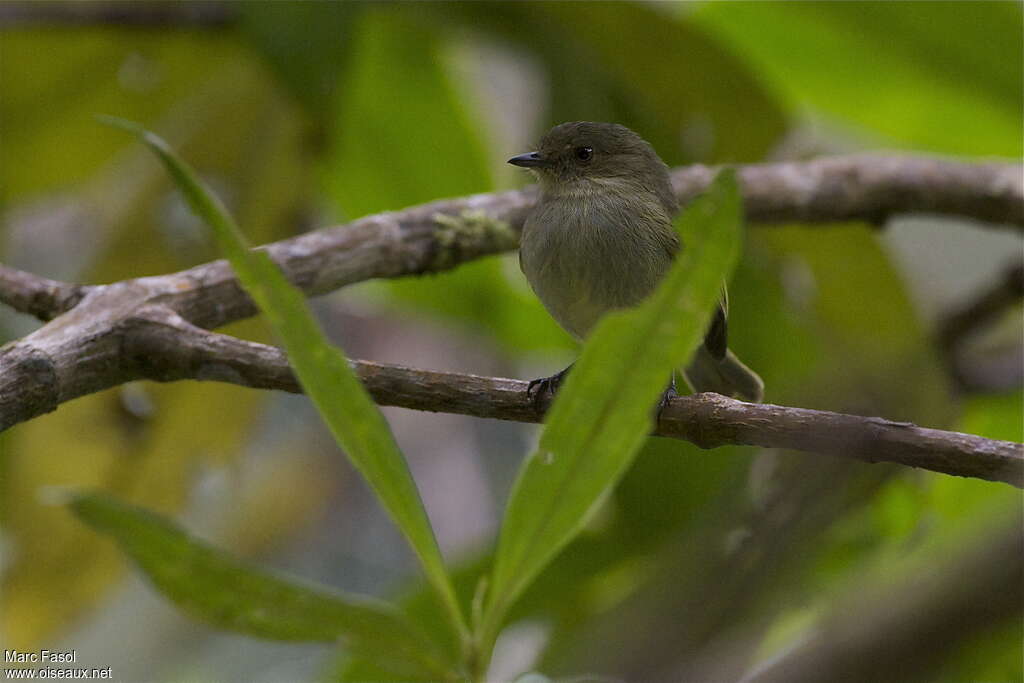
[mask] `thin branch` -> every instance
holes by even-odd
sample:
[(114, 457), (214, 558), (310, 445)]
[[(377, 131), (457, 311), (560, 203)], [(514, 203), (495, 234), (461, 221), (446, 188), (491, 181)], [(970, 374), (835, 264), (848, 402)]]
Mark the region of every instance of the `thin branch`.
[[(788, 449), (853, 458), (868, 462), (890, 462), (955, 475), (1001, 481), (1024, 488), (1024, 446), (955, 432), (922, 428), (903, 422), (767, 404), (752, 404), (713, 394), (673, 398), (662, 411), (655, 434), (686, 440), (704, 448), (736, 444)], [(151, 309), (139, 324), (124, 350), (140, 377), (160, 381), (196, 379), (221, 381), (250, 387), (301, 392), (283, 351), (277, 348), (199, 329), (172, 313)], [(532, 423), (542, 422), (547, 405), (537, 406), (526, 394), (526, 381), (424, 370), (364, 361), (351, 362), (375, 401), (381, 405)]]
[(90, 287), (45, 278), (0, 264), (0, 301), (20, 312), (26, 313), (44, 321), (48, 320), (72, 309), (88, 291)]
[[(221, 381), (256, 388), (300, 392), (283, 351), (276, 348), (196, 328), (174, 312), (154, 304), (137, 308), (131, 303), (137, 293), (126, 287), (120, 297), (126, 308), (104, 307), (104, 297), (86, 298), (81, 305), (55, 322), (69, 320), (62, 333), (34, 334), (0, 349), (0, 429), (50, 411), (70, 399), (137, 379), (171, 381), (188, 379)], [(1018, 444), (880, 419), (765, 404), (749, 404), (712, 394), (675, 398), (663, 409), (656, 434), (690, 441), (706, 449), (731, 443), (783, 448), (854, 458), (869, 462), (893, 462), (949, 474), (1001, 481), (1024, 488), (1024, 447)], [(525, 381), (429, 371), (355, 360), (352, 364), (376, 401), (383, 405), (525, 422), (541, 422), (546, 405), (538, 407), (527, 397)]]
[(1007, 265), (997, 280), (945, 316), (938, 325), (936, 335), (938, 346), (958, 390), (967, 393), (1011, 391), (1020, 387), (1024, 381), (1024, 353), (1019, 345), (1000, 352), (971, 353), (967, 347), (971, 339), (998, 321), (1007, 310), (1019, 304), (1024, 297), (1024, 261)]
[(1000, 277), (990, 286), (982, 291), (946, 316), (939, 326), (938, 337), (941, 348), (951, 350), (960, 345), (975, 333), (987, 327), (1009, 308), (1021, 302), (1024, 297), (1024, 261), (1007, 266)]
[(105, 1), (32, 1), (0, 3), (0, 29), (40, 26), (123, 26), (153, 28), (179, 27), (186, 28), (225, 28), (237, 22), (238, 13), (231, 3), (203, 0), (147, 2)]
[[(198, 379), (293, 391), (298, 389), (281, 351), (205, 331), (257, 312), (225, 261), (216, 261), (176, 273), (87, 287), (58, 283), (0, 265), (0, 300), (43, 319), (56, 318), (28, 336), (0, 347), (0, 430), (52, 410), (66, 401), (140, 378), (159, 380)], [(1002, 164), (965, 164), (916, 158), (863, 156), (740, 168), (748, 214), (755, 221), (801, 221), (874, 220), (894, 212), (932, 211), (1024, 225), (1024, 191), (1016, 181), (1021, 166)], [(291, 281), (309, 295), (322, 294), (361, 280), (442, 271), (478, 257), (515, 248), (522, 223), (537, 196), (531, 189), (446, 200), (364, 218), (346, 225), (317, 231), (264, 247)], [(877, 462), (895, 462), (946, 473), (1024, 485), (1021, 445), (882, 420), (781, 406), (747, 404), (712, 395), (675, 399), (663, 412), (657, 433), (688, 440), (707, 448), (730, 443), (792, 448)], [(375, 398), (383, 404), (537, 423), (543, 416), (525, 396), (525, 382), (418, 370), (362, 362), (355, 365)], [(706, 187), (713, 169), (690, 167), (673, 172), (679, 195), (684, 202)]]

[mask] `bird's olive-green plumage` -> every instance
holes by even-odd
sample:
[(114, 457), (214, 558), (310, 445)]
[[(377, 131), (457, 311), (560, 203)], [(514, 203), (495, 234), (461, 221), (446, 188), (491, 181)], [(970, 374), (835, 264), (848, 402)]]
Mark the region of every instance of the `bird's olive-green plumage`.
[[(644, 139), (621, 124), (575, 122), (558, 125), (544, 136), (537, 151), (512, 158), (509, 163), (528, 168), (537, 176), (541, 191), (539, 202), (524, 224), (520, 250), (520, 265), (534, 291), (554, 318), (574, 336), (582, 340), (606, 311), (636, 305), (655, 288), (681, 246), (671, 221), (679, 208), (671, 186), (668, 168)], [(724, 300), (702, 347), (684, 374), (697, 391), (711, 391), (759, 402), (764, 389), (759, 378), (726, 349), (726, 318)]]

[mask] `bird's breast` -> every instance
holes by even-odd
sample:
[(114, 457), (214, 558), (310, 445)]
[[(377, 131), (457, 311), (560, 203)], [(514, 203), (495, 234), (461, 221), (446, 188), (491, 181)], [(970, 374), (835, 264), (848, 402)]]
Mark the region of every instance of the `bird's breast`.
[(580, 338), (584, 337), (600, 317), (609, 310), (636, 305), (651, 292), (670, 264), (676, 241), (669, 218), (652, 202), (613, 201), (592, 197), (584, 201), (571, 197), (542, 200), (524, 226), (520, 254), (521, 266), (533, 289), (552, 315), (567, 331)]

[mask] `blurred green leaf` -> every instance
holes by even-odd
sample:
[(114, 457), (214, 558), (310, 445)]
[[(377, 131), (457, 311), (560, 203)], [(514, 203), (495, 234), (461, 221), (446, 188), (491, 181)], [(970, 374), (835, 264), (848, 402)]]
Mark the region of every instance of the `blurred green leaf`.
[(281, 81), (312, 117), (323, 123), (328, 116), (344, 65), (350, 53), (352, 29), (364, 5), (356, 2), (319, 2), (287, 3), (256, 1), (240, 2), (243, 34), (276, 72)]
[[(780, 263), (780, 278), (795, 327), (776, 330), (772, 346), (801, 346), (810, 352), (813, 365), (805, 360), (791, 367), (780, 367), (781, 376), (772, 365), (757, 365), (776, 377), (770, 401), (859, 414), (874, 414), (936, 427), (948, 425), (953, 416), (948, 379), (909, 295), (902, 277), (878, 239), (877, 232), (862, 224), (832, 225), (826, 233), (812, 233), (802, 226), (781, 226), (759, 233), (758, 239)], [(799, 376), (800, 365), (812, 365), (812, 372)], [(750, 320), (751, 313), (736, 320)]]
[(741, 216), (738, 188), (732, 171), (723, 171), (705, 196), (694, 202), (677, 222), (677, 230), (689, 236), (689, 243), (654, 294), (639, 308), (607, 315), (594, 331), (552, 407), (537, 451), (527, 459), (513, 488), (503, 523), (485, 615), (482, 642), (488, 647), (509, 607), (550, 560), (577, 534), (603, 498), (623, 474), (652, 428), (654, 407), (673, 370), (683, 364), (699, 342), (722, 282), (727, 279), (737, 257)]
[(703, 3), (691, 16), (693, 21), (734, 46), (795, 108), (810, 105), (826, 113), (890, 137), (897, 144), (954, 154), (1021, 156), (1020, 126), (1022, 103), (1022, 8), (1018, 2), (775, 2)]
[[(146, 122), (175, 120), (174, 109), (202, 91), (211, 74), (226, 67), (240, 69), (235, 78), (247, 81), (248, 55), (235, 43), (204, 32), (172, 31), (128, 31), (111, 27), (78, 27), (70, 31), (44, 28), (5, 30), (0, 45), (0, 82), (4, 83), (0, 109), (4, 140), (0, 148), (0, 194), (6, 202), (33, 199), (44, 193), (61, 191), (94, 178), (124, 145), (124, 139), (114, 131), (97, 130), (91, 114), (103, 110)], [(204, 118), (207, 102), (192, 100), (192, 117)], [(250, 109), (264, 106), (250, 91), (240, 98)]]
[[(359, 18), (345, 74), (345, 88), (338, 94), (335, 124), (337, 134), (322, 171), (327, 190), (339, 209), (349, 218), (448, 197), (487, 191), (494, 187), (486, 148), (487, 132), (473, 116), (465, 95), (451, 76), (452, 65), (436, 27), (420, 15), (431, 15), (430, 4), (412, 10), (382, 5), (367, 10)], [(562, 339), (554, 325), (545, 328), (535, 321), (547, 318), (535, 297), (510, 285), (500, 258), (489, 258), (462, 265), (455, 271), (360, 285), (361, 291), (384, 296), (386, 303), (418, 316), (428, 312), (483, 328), (511, 349), (537, 348)]]
[(337, 139), (324, 170), (327, 187), (345, 214), (351, 218), (450, 196), (457, 196), (491, 189), (492, 181), (478, 123), (471, 119), (448, 73), (438, 37), (428, 26), (416, 21), (414, 14), (383, 5), (370, 8), (359, 16), (343, 91), (338, 94), (336, 121)]
[(462, 637), (466, 632), (466, 627), (431, 526), (414, 481), (383, 416), (349, 366), (341, 350), (329, 344), (312, 315), (302, 294), (288, 282), (266, 252), (249, 250), (240, 230), (218, 199), (199, 183), (194, 174), (159, 137), (129, 122), (107, 119), (112, 123), (133, 131), (156, 153), (196, 213), (209, 225), (220, 248), (231, 263), (242, 284), (257, 303), (281, 338), (291, 364), (305, 392), (312, 400), (337, 441), (366, 479), (409, 542), (424, 568), (428, 580), (438, 593), (453, 628)]
[(161, 516), (99, 493), (76, 495), (68, 505), (79, 518), (95, 530), (113, 538), (163, 595), (187, 612), (215, 626), (253, 636), (279, 640), (332, 642), (345, 638), (358, 651), (386, 663), (391, 673), (425, 671), (444, 678), (453, 678), (449, 669), (442, 664), (434, 646), (393, 605), (364, 596), (349, 595), (293, 577), (274, 574), (248, 565), (192, 537)]
[[(120, 131), (97, 126), (92, 114), (105, 110), (154, 124), (225, 194), (253, 241), (268, 242), (294, 228), (295, 197), (311, 185), (299, 175), (294, 108), (285, 102), (251, 53), (219, 32), (132, 30), (121, 27), (80, 26), (63, 28), (5, 28), (0, 43), (0, 210), (0, 260), (32, 272), (75, 282), (104, 282), (173, 271), (217, 256), (201, 235), (201, 224), (186, 212), (167, 176), (146, 150)], [(15, 430), (12, 465), (0, 499), (11, 516), (3, 532), (13, 552), (0, 577), (0, 630), (12, 648), (48, 642), (80, 619), (87, 619), (118, 585), (125, 569), (117, 550), (57, 508), (41, 508), (35, 491), (49, 484), (130, 490), (132, 498), (166, 514), (178, 509), (193, 485), (196, 463), (223, 465), (241, 455), (271, 394), (212, 383), (181, 383), (119, 388), (88, 397)], [(266, 322), (254, 318), (232, 327), (231, 334), (267, 339)], [(144, 417), (126, 409), (121, 397), (144, 394), (149, 400)], [(5, 338), (20, 336), (34, 325), (8, 324), (16, 319), (4, 312)], [(265, 534), (269, 542), (287, 526), (283, 521)], [(313, 510), (320, 492), (301, 499)]]
[(653, 546), (664, 540), (667, 535), (677, 534), (679, 528), (700, 515), (730, 482), (736, 484), (744, 476), (753, 450), (742, 446), (717, 448), (713, 458), (697, 446), (673, 439), (654, 437), (648, 439), (636, 460), (615, 490), (618, 518), (623, 527), (621, 539), (637, 549)]
[(974, 637), (950, 656), (942, 669), (931, 677), (931, 681), (938, 683), (961, 683), (965, 681), (986, 681), (994, 683), (1017, 683), (1024, 679), (1024, 620), (1017, 618), (1001, 627)]
[[(757, 74), (720, 45), (715, 37), (679, 19), (664, 7), (643, 4), (599, 2), (587, 4), (584, 12), (577, 3), (539, 3), (536, 8), (554, 43), (569, 42), (580, 54), (571, 64), (569, 77), (575, 77), (583, 63), (604, 76), (617, 89), (618, 108), (635, 124), (669, 164), (691, 161), (739, 162), (759, 160), (785, 132), (787, 122), (772, 92), (761, 83)], [(564, 117), (590, 119), (586, 109), (570, 101), (564, 103)]]
[(1024, 440), (1024, 392), (1018, 391), (1000, 395), (979, 395), (969, 396), (964, 399), (963, 412), (956, 430), (989, 438), (1020, 442)]

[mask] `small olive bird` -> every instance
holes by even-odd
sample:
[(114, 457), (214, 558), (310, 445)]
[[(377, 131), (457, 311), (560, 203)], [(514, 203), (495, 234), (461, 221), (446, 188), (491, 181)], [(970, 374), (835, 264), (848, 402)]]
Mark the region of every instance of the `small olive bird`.
[[(511, 158), (508, 163), (529, 169), (539, 181), (540, 199), (525, 222), (521, 238), (520, 265), (533, 290), (556, 321), (579, 341), (585, 338), (603, 314), (611, 310), (635, 306), (653, 291), (681, 247), (672, 220), (680, 208), (672, 190), (668, 168), (648, 143), (629, 128), (613, 123), (571, 122), (553, 127), (542, 139), (538, 150)], [(724, 293), (700, 348), (683, 374), (693, 390), (714, 392), (754, 402), (763, 400), (763, 382), (727, 348), (727, 299)], [(530, 382), (528, 392), (553, 393), (572, 366), (555, 375)]]

